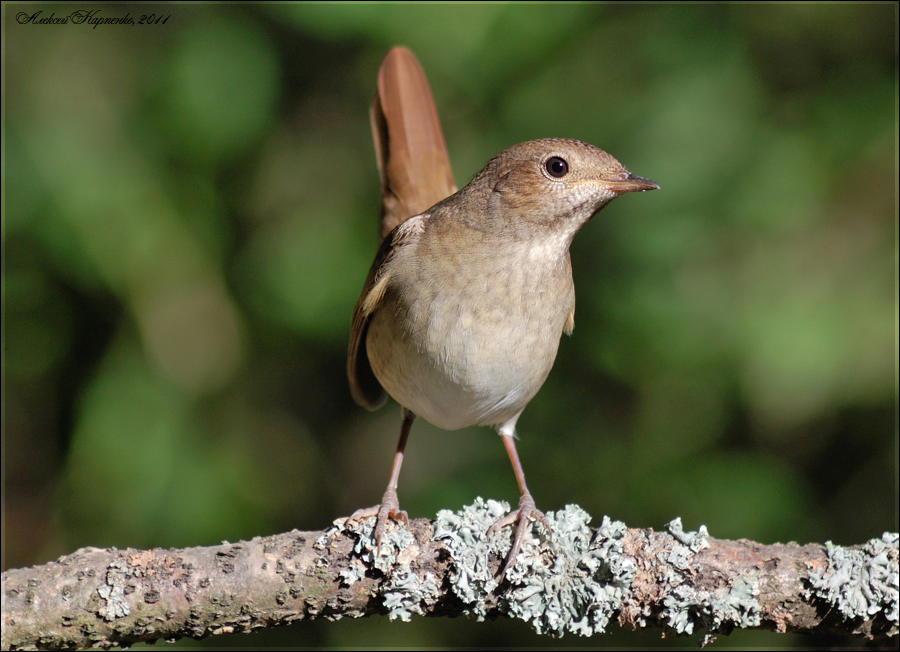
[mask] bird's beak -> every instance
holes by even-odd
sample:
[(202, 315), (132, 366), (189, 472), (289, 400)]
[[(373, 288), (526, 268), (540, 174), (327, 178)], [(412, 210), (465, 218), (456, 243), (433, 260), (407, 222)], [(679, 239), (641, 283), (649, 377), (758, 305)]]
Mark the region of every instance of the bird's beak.
[(638, 192), (659, 189), (659, 185), (651, 180), (637, 176), (628, 173), (627, 177), (616, 181), (607, 181), (606, 183), (611, 191), (615, 192), (617, 195), (629, 192)]

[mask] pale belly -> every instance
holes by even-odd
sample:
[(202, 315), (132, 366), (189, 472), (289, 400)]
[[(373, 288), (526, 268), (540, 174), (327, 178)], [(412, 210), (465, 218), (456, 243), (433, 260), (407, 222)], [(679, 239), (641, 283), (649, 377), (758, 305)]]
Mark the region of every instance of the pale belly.
[(477, 309), (465, 292), (458, 294), (438, 291), (408, 304), (392, 293), (371, 319), (367, 336), (368, 357), (375, 375), (388, 393), (403, 406), (435, 425), (450, 430), (477, 424), (499, 425), (519, 414), (542, 386), (554, 362), (564, 324), (569, 312), (567, 297), (526, 296), (511, 307), (502, 295), (491, 301), (481, 301)]

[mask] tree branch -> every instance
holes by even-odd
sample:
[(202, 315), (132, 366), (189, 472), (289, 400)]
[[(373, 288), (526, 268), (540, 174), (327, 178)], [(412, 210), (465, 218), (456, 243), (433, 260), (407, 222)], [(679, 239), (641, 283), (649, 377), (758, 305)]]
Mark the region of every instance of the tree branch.
[(548, 516), (554, 533), (552, 545), (537, 524), (501, 586), (492, 579), (509, 548), (509, 532), (496, 532), (486, 540), (487, 525), (508, 507), (480, 500), (459, 512), (442, 511), (434, 522), (418, 518), (407, 530), (397, 525), (388, 530), (380, 556), (372, 553), (371, 521), (346, 525), (342, 518), (328, 532), (290, 532), (232, 544), (182, 549), (126, 550), (86, 548), (47, 564), (3, 573), (2, 650), (102, 647), (162, 639), (193, 638), (281, 625), (302, 619), (356, 617), (377, 614), (408, 620), (412, 614), (488, 618), (504, 615), (523, 618), (540, 632), (591, 634), (604, 631), (612, 619), (627, 628), (660, 627), (679, 633), (728, 633), (735, 627), (760, 627), (782, 632), (843, 632), (869, 637), (896, 636), (898, 629), (898, 537), (894, 533), (853, 548), (814, 544), (762, 544), (712, 539), (704, 532), (684, 533), (677, 519), (663, 532), (627, 528), (606, 518), (597, 530), (587, 528), (588, 515), (574, 505)]

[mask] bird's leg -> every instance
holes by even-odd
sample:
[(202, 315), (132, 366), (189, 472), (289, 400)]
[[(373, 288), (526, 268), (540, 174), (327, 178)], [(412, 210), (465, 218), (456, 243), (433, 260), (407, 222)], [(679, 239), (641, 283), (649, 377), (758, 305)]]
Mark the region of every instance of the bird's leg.
[(511, 549), (506, 560), (496, 578), (500, 582), (507, 570), (514, 562), (519, 551), (529, 523), (529, 518), (533, 518), (541, 522), (549, 536), (551, 530), (548, 520), (542, 512), (537, 509), (533, 499), (527, 487), (523, 470), (515, 446), (515, 432), (514, 428), (518, 415), (512, 419), (501, 425), (498, 430), (508, 454), (516, 477), (520, 492), (520, 500), (517, 509), (506, 516), (496, 521), (488, 530), (487, 534), (506, 526), (516, 523), (516, 529), (513, 537)]
[(397, 492), (399, 474), (402, 463), (407, 440), (411, 427), (416, 415), (408, 409), (402, 407), (401, 411), (403, 420), (399, 439), (395, 453), (389, 483), (380, 505), (355, 511), (348, 520), (353, 521), (372, 516), (377, 516), (376, 524), (374, 532), (377, 554), (380, 554), (382, 539), (388, 518), (402, 520), (408, 528), (409, 522), (407, 513), (399, 508)]

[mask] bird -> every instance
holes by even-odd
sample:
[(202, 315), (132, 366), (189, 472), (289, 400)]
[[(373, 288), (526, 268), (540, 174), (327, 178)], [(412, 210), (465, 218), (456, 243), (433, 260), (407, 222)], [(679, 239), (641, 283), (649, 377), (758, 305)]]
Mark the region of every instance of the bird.
[(502, 577), (515, 560), (532, 518), (552, 530), (528, 489), (515, 445), (517, 420), (551, 373), (562, 334), (571, 334), (574, 327), (575, 295), (569, 249), (575, 235), (597, 212), (620, 194), (658, 189), (657, 183), (633, 174), (604, 150), (579, 140), (551, 138), (519, 143), (494, 156), (464, 188), (393, 227), (381, 243), (353, 312), (347, 366), (351, 395), (359, 405), (374, 411), (392, 397), (401, 405), (402, 425), (388, 486), (380, 505), (355, 512), (351, 520), (376, 515), (375, 538), (379, 549), (388, 518), (408, 522), (397, 497), (398, 478), (408, 435), (416, 415), (447, 431), (480, 424), (496, 428), (510, 459), (521, 495), (517, 509), (493, 524), (487, 533), (515, 524), (511, 549), (497, 577)]

